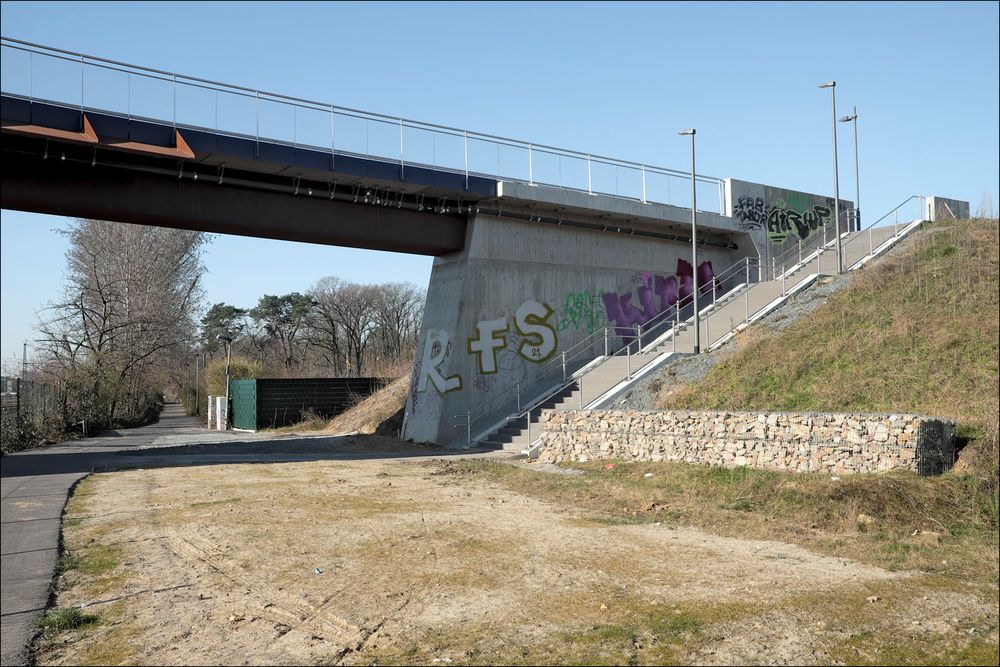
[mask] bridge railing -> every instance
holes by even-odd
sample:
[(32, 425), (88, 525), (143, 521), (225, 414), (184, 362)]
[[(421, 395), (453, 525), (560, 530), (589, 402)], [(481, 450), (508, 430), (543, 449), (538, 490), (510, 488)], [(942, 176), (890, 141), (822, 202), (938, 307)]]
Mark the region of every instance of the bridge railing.
[[(2, 90), (4, 94), (130, 118), (170, 123), (179, 128), (203, 129), (252, 140), (329, 151), (334, 162), (340, 154), (398, 163), (405, 177), (406, 166), (420, 166), (462, 174), (551, 186), (648, 202), (690, 207), (690, 173), (671, 169), (318, 102), (120, 62), (2, 37)], [(703, 210), (725, 213), (723, 180), (698, 174), (696, 184)]]

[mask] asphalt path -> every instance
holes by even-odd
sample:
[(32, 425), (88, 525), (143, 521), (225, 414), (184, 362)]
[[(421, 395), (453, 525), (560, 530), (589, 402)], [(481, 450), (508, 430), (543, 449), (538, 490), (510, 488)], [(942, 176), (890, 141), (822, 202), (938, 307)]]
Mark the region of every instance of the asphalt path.
[(0, 565), (0, 665), (22, 665), (30, 662), (29, 647), (36, 631), (36, 622), (48, 603), (58, 555), (61, 516), (69, 491), (78, 480), (96, 469), (121, 467), (124, 457), (116, 456), (117, 452), (147, 446), (163, 435), (205, 434), (200, 420), (186, 415), (180, 405), (167, 405), (157, 423), (138, 428), (104, 432), (98, 436), (3, 456), (0, 460), (0, 509), (2, 552)]
[(32, 662), (31, 646), (37, 631), (37, 620), (49, 604), (58, 559), (61, 516), (72, 486), (91, 472), (141, 468), (248, 463), (271, 463), (324, 460), (395, 459), (452, 456), (497, 456), (509, 458), (511, 453), (487, 449), (453, 450), (407, 444), (388, 438), (324, 434), (254, 434), (208, 431), (197, 418), (187, 416), (180, 405), (166, 405), (157, 423), (142, 427), (104, 432), (99, 436), (21, 452), (0, 457), (0, 493), (2, 500), (2, 593), (0, 597), (0, 665), (24, 665)]

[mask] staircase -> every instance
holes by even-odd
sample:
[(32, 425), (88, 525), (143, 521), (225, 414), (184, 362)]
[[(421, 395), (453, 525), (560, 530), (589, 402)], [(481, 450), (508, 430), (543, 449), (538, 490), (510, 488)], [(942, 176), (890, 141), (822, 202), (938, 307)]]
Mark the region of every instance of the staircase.
[[(539, 439), (538, 423), (543, 409), (568, 410), (593, 408), (605, 403), (638, 379), (666, 362), (692, 353), (694, 346), (693, 317), (686, 320), (666, 321), (646, 333), (639, 327), (634, 340), (614, 353), (596, 358), (572, 376), (566, 376), (566, 381), (524, 405), (500, 420), (499, 425), (474, 438), (469, 423), (462, 425), (468, 429), (470, 443), (531, 454)], [(762, 270), (762, 281), (740, 284), (699, 312), (701, 351), (713, 350), (729, 341), (735, 334), (779, 307), (792, 295), (808, 287), (821, 275), (837, 274), (836, 239), (825, 241), (821, 235), (806, 248), (797, 247)], [(887, 250), (920, 226), (923, 220), (875, 227), (910, 201), (922, 197), (912, 196), (863, 231), (842, 234), (841, 249), (844, 271), (856, 270)], [(656, 330), (667, 328), (662, 334)]]

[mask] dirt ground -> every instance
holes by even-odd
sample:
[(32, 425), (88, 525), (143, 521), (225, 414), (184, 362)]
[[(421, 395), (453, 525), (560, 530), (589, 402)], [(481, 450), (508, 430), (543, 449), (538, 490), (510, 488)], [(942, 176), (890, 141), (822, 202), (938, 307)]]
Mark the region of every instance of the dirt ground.
[(38, 664), (329, 664), (458, 663), (785, 664), (908, 661), (987, 662), (997, 654), (997, 608), (974, 593), (914, 572), (892, 572), (782, 543), (720, 537), (704, 531), (661, 523), (618, 525), (569, 507), (547, 504), (477, 478), (475, 472), (438, 459), (353, 460), (160, 468), (98, 474), (82, 482), (66, 511), (64, 531), (67, 553), (77, 561), (62, 577), (57, 607), (86, 604), (85, 611), (100, 617), (99, 624), (46, 637), (39, 648)]

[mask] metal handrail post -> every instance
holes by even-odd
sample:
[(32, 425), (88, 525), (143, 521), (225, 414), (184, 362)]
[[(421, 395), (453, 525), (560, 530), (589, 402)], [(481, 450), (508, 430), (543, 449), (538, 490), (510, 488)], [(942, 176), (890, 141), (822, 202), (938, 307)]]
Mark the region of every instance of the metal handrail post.
[(626, 347), (627, 371), (627, 379), (631, 380), (631, 342)]
[(645, 166), (643, 163), (642, 168), (642, 203), (647, 203), (646, 171)]
[(604, 356), (608, 356), (609, 352), (609, 332), (608, 327), (604, 327)]
[(816, 259), (816, 270), (817, 276), (820, 272), (820, 259), (823, 249), (821, 248), (817, 250)]
[(516, 393), (517, 409), (519, 413), (521, 409), (521, 400), (520, 389), (521, 381), (519, 380), (516, 384)]
[(588, 153), (587, 158), (587, 164), (588, 186), (588, 194), (593, 194), (592, 187), (592, 162), (591, 157)]
[(637, 351), (640, 355), (642, 352), (642, 344), (641, 340), (642, 332), (642, 323), (637, 326)]
[(578, 388), (580, 393), (579, 396), (579, 406), (581, 410), (584, 408), (583, 387), (583, 376), (581, 376), (578, 383)]
[(533, 173), (532, 150), (532, 144), (528, 144), (529, 169), (529, 185), (534, 185), (533, 180)]
[(798, 249), (798, 263), (800, 263), (801, 265), (802, 259), (802, 246), (801, 239), (799, 239), (797, 243)]
[(564, 350), (561, 355), (562, 359), (562, 378), (565, 383), (567, 377), (566, 372), (566, 353)]
[(785, 273), (783, 270), (781, 276), (782, 296), (786, 295), (785, 277)]
[(530, 409), (526, 412), (527, 420), (527, 425), (526, 423), (527, 431), (527, 443), (530, 448), (531, 442), (531, 411)]

